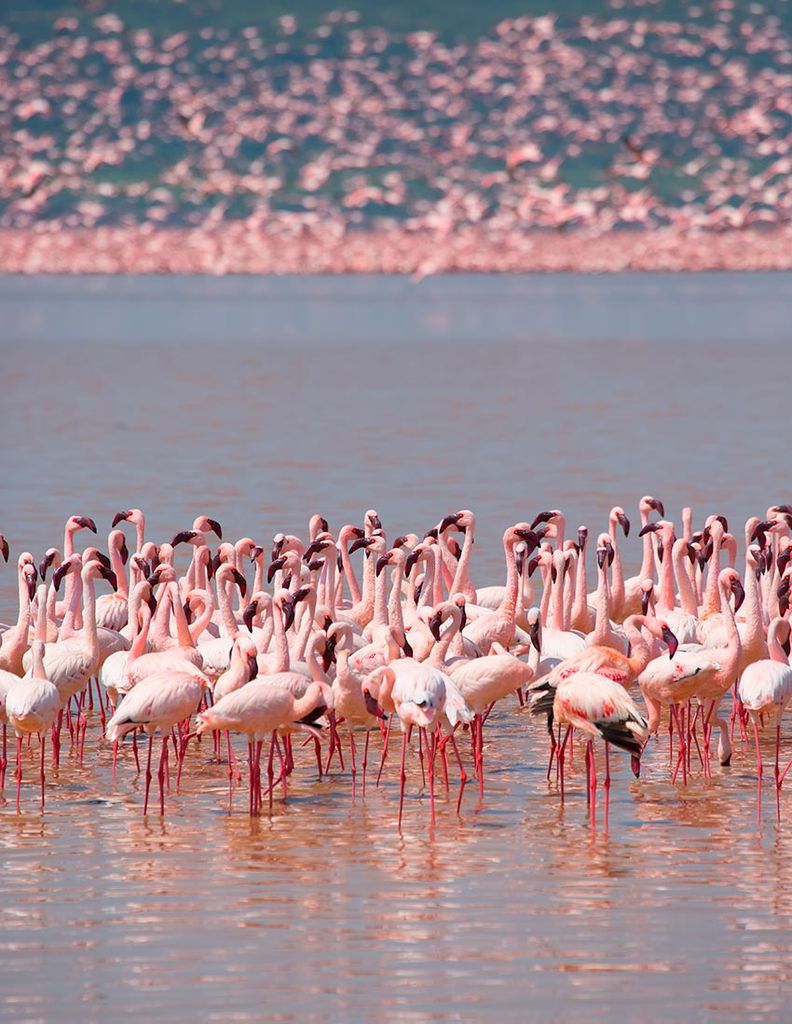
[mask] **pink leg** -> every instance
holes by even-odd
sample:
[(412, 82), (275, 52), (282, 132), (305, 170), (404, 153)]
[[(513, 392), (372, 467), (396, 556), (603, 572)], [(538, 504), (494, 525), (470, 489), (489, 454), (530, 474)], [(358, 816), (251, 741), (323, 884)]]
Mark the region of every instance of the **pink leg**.
[[(270, 744), (270, 749), (268, 761), (268, 781), (269, 811), (271, 815), (273, 808), (273, 775), (273, 756), (274, 746), (277, 740), (277, 733), (273, 731)], [(259, 740), (257, 764), (260, 764), (261, 744)], [(259, 782), (259, 810), (261, 805), (260, 784), (260, 768), (258, 772)]]
[(2, 755), (0, 758), (0, 791), (4, 790), (7, 764), (7, 725), (3, 722), (2, 731)]
[(21, 793), (22, 769), (22, 736), (18, 735), (17, 738), (17, 768), (16, 772), (17, 782), (16, 807), (17, 814), (21, 813), (20, 801)]
[(776, 730), (775, 760), (774, 771), (776, 795), (777, 820), (780, 824), (781, 818), (780, 795), (779, 768), (780, 740), (780, 733), (781, 727), (780, 723), (781, 715), (780, 708), (777, 719)]
[(430, 821), (432, 826), (436, 825), (434, 792), (434, 765), (437, 746), (437, 736), (435, 731), (430, 735), (424, 731), (427, 749), (430, 798)]
[(145, 783), (144, 810), (144, 817), (147, 813), (150, 787), (152, 777), (151, 766), (152, 755), (153, 733), (149, 733)]
[(349, 735), (351, 768), (352, 786), (352, 798), (354, 801), (356, 794), (356, 777), (357, 773), (356, 758), (356, 751), (353, 731), (350, 729)]
[(422, 777), (422, 787), (426, 787), (426, 777), (424, 763), (423, 740), (425, 736), (425, 732), (423, 729), (419, 729), (418, 734), (418, 748)]
[(546, 780), (549, 782), (554, 759), (558, 745), (555, 736), (555, 732), (552, 726), (549, 732), (550, 750), (546, 775)]
[[(670, 708), (671, 719), (673, 724), (676, 728), (680, 741), (680, 748), (675, 767), (672, 776), (672, 784), (675, 784), (680, 766), (682, 767), (683, 785), (687, 785), (687, 754), (684, 725), (680, 723), (679, 712), (677, 706), (672, 704)], [(684, 723), (684, 710), (682, 713)]]
[(255, 769), (253, 752), (254, 748), (253, 742), (249, 740), (248, 745), (249, 779), (249, 816), (254, 817), (255, 795)]
[(449, 737), (449, 741), (452, 745), (459, 768), (460, 774), (460, 787), (456, 811), (459, 816), (465, 786), (467, 783), (468, 779), (455, 738), (455, 736), (452, 732)]
[(136, 729), (132, 734), (132, 743), (133, 753), (136, 765), (136, 769), (138, 776), (140, 773), (140, 766), (136, 736), (138, 735)]
[(158, 774), (160, 797), (160, 816), (164, 818), (165, 794), (165, 785), (167, 773), (168, 749), (168, 745), (169, 735), (167, 731), (163, 731), (162, 749)]
[(392, 714), (388, 719), (383, 746), (383, 751), (376, 781), (376, 785), (378, 788), (380, 781), (384, 765), (386, 760), (393, 717)]
[(41, 811), (43, 812), (45, 804), (45, 773), (44, 766), (46, 739), (46, 731), (43, 731), (40, 735), (40, 791), (41, 797), (40, 801)]
[(366, 733), (362, 764), (362, 791), (363, 797), (365, 800), (366, 773), (368, 761), (368, 757), (370, 734), (370, 730), (367, 728)]
[(402, 743), (400, 777), (400, 796), (399, 805), (398, 828), (400, 832), (401, 830), (406, 779), (406, 754), (408, 737), (406, 730), (403, 734)]
[(558, 755), (558, 763), (560, 779), (560, 789), (561, 803), (564, 804), (565, 795), (564, 772), (564, 765), (566, 749), (571, 732), (571, 726), (567, 726), (563, 739), (559, 746)]
[(754, 717), (753, 726), (757, 764), (757, 826), (761, 821), (761, 804), (763, 769), (757, 721)]
[(233, 813), (233, 775), (234, 771), (233, 750), (230, 735), (230, 730), (226, 730), (228, 762), (228, 782), (229, 804), (229, 814)]

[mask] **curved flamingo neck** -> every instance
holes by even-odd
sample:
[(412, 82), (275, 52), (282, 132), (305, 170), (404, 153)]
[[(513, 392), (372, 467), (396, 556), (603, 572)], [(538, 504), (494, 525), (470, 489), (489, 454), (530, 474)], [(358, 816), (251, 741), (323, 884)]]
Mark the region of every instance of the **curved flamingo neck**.
[(789, 665), (789, 660), (778, 638), (778, 632), (779, 626), (784, 620), (779, 618), (775, 618), (771, 621), (768, 633), (767, 642), (769, 658), (774, 661), (785, 665)]
[(509, 531), (504, 536), (503, 543), (506, 566), (506, 580), (504, 596), (499, 607), (500, 614), (513, 620), (515, 616), (518, 595), (519, 579), (516, 562), (516, 557), (514, 549), (516, 541)]
[(625, 588), (622, 562), (617, 539), (617, 521), (613, 518), (609, 524), (609, 534), (613, 550), (613, 559), (611, 565), (611, 573), (610, 594), (613, 605), (619, 610), (623, 607), (625, 599)]
[(314, 625), (317, 600), (315, 591), (306, 598), (306, 605), (300, 625), (300, 627), (291, 655), (296, 662), (304, 659)]
[(133, 628), (135, 635), (130, 650), (127, 661), (127, 666), (133, 661), (141, 656), (145, 652), (152, 618), (148, 605), (141, 604), (133, 620)]
[(176, 630), (176, 637), (180, 648), (194, 648), (194, 644), (182, 603), (179, 588), (176, 583), (171, 583), (169, 588), (172, 612)]
[(469, 568), (475, 539), (474, 537), (475, 523), (473, 522), (466, 527), (465, 537), (460, 556), (448, 594), (452, 596), (457, 593), (464, 593), (466, 600), (475, 601), (476, 597), (476, 589), (470, 577)]
[(128, 601), (129, 597), (129, 584), (126, 567), (121, 555), (120, 546), (116, 543), (109, 546), (112, 569), (115, 574), (117, 582), (116, 592), (118, 596)]
[(600, 568), (598, 566), (598, 584), (596, 598), (595, 625), (591, 638), (591, 643), (598, 645), (604, 645), (606, 640), (610, 639), (611, 635), (610, 614), (609, 610), (610, 604), (610, 596), (607, 575), (607, 568), (605, 564)]
[(348, 539), (345, 533), (344, 536), (340, 541), (339, 546), (344, 576), (349, 590), (351, 603), (354, 605), (361, 603), (362, 598), (361, 590), (356, 577), (348, 549)]
[(459, 632), (462, 618), (461, 609), (453, 603), (447, 603), (443, 610), (443, 621), (450, 618), (450, 624), (442, 634), (440, 640), (435, 643), (428, 659), (428, 663), (434, 667), (442, 669), (445, 663), (449, 648)]
[(274, 654), (274, 665), (272, 669), (273, 673), (290, 671), (290, 656), (288, 642), (284, 626), (282, 610), (278, 604), (273, 604), (272, 612), (273, 620)]
[(586, 537), (578, 553), (575, 577), (575, 588), (571, 619), (571, 625), (575, 628), (588, 628), (589, 617), (588, 608), (588, 590), (586, 566), (586, 555), (588, 541)]
[(631, 654), (627, 660), (635, 677), (639, 675), (646, 669), (651, 657), (651, 649), (639, 626), (646, 626), (651, 632), (656, 621), (642, 615), (628, 616), (623, 625), (630, 644)]
[(686, 557), (687, 541), (683, 539), (674, 543), (672, 550), (673, 565), (680, 597), (682, 611), (695, 617), (698, 613), (696, 594), (685, 564)]
[(214, 602), (210, 591), (204, 590), (192, 591), (193, 595), (198, 594), (201, 605), (201, 613), (189, 627), (188, 626), (193, 645), (200, 639), (212, 620), (214, 611)]

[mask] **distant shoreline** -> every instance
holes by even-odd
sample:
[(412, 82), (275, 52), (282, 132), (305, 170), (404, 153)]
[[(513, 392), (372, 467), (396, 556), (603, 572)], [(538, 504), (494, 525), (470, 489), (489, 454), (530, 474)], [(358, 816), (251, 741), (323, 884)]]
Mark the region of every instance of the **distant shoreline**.
[(440, 273), (579, 273), (792, 270), (792, 227), (686, 233), (676, 228), (591, 234), (586, 232), (498, 234), (478, 225), (448, 234), (391, 230), (341, 234), (338, 230), (312, 231), (289, 236), (268, 234), (266, 229), (239, 222), (208, 229), (174, 229), (143, 226), (60, 229), (0, 229), (0, 274), (126, 275), (149, 274), (209, 275), (338, 274), (405, 274), (417, 279)]

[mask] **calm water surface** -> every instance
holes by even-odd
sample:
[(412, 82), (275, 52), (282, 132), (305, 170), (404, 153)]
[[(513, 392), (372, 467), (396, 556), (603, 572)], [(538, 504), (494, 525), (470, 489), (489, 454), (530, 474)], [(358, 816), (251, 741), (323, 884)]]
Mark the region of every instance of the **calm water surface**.
[[(0, 279), (2, 529), (15, 552), (57, 544), (68, 513), (92, 515), (106, 532), (115, 510), (140, 504), (147, 512), (151, 537), (168, 537), (203, 511), (219, 519), (230, 537), (249, 534), (264, 543), (279, 529), (303, 532), (310, 512), (322, 511), (335, 527), (377, 507), (389, 533), (425, 529), (447, 511), (471, 506), (481, 521), (473, 577), (483, 585), (502, 575), (499, 536), (505, 525), (556, 505), (597, 531), (617, 501), (633, 515), (641, 493), (657, 494), (675, 518), (682, 504), (727, 514), (734, 523), (792, 496), (788, 483), (788, 354), (792, 331), (792, 277), (787, 275), (650, 277), (440, 278), (414, 286), (403, 280)], [(417, 763), (411, 764), (404, 834), (396, 835), (396, 760), (392, 754), (381, 785), (352, 801), (347, 767), (320, 783), (304, 750), (288, 800), (258, 822), (246, 818), (243, 787), (228, 815), (224, 765), (213, 764), (206, 744), (190, 751), (182, 794), (172, 794), (166, 820), (141, 818), (142, 793), (127, 746), (115, 782), (94, 715), (83, 770), (68, 756), (51, 780), (45, 816), (37, 814), (34, 789), (25, 786), (23, 816), (0, 806), (3, 870), (0, 882), (0, 1015), (7, 1020), (101, 1020), (149, 1015), (159, 1020), (388, 1021), (500, 1020), (753, 1021), (786, 1021), (792, 977), (792, 839), (789, 827), (775, 828), (770, 800), (761, 830), (755, 827), (753, 756), (738, 743), (732, 766), (684, 789), (669, 785), (665, 742), (654, 747), (636, 783), (619, 757), (608, 819), (587, 820), (581, 757), (576, 756), (566, 807), (544, 780), (545, 737), (516, 707), (504, 706), (489, 721), (488, 789), (483, 810), (469, 789), (460, 819), (443, 799), (433, 831)], [(14, 615), (15, 576), (6, 568), (0, 576), (0, 619)], [(628, 572), (639, 550), (631, 534)]]

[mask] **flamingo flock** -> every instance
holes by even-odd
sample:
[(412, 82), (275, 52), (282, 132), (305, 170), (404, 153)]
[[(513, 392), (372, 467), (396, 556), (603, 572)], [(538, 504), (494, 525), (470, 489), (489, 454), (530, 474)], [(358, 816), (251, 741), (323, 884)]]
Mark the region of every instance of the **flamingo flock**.
[[(160, 815), (170, 789), (179, 788), (189, 747), (199, 745), (227, 772), (229, 812), (246, 766), (249, 815), (258, 816), (279, 792), (287, 800), (297, 759), (314, 762), (317, 778), (340, 774), (365, 796), (372, 746), (378, 763), (375, 786), (387, 770), (392, 727), (400, 733), (398, 827), (402, 826), (408, 779), (428, 788), (432, 824), (438, 788), (450, 799), (451, 775), (458, 773), (457, 814), (462, 812), (467, 782), (476, 780), (480, 807), (485, 799), (485, 756), (497, 746), (497, 731), (484, 730), (496, 702), (521, 715), (526, 728), (547, 728), (547, 782), (562, 802), (568, 798), (568, 760), (583, 745), (588, 809), (596, 815), (601, 764), (607, 815), (613, 749), (627, 754), (637, 779), (646, 745), (667, 742), (669, 781), (682, 788), (711, 778), (713, 760), (727, 768), (736, 742), (756, 753), (757, 820), (761, 820), (764, 769), (760, 732), (773, 728), (775, 813), (780, 821), (782, 785), (792, 761), (782, 766), (782, 716), (792, 696), (789, 613), (792, 572), (792, 506), (777, 505), (744, 523), (743, 556), (724, 516), (713, 514), (696, 531), (691, 508), (683, 509), (679, 525), (665, 518), (663, 502), (646, 495), (639, 503), (641, 562), (637, 575), (624, 577), (624, 548), (632, 526), (623, 507), (613, 507), (589, 565), (590, 529), (581, 525), (571, 539), (562, 510), (546, 510), (503, 531), (504, 577), (488, 586), (472, 575), (476, 516), (467, 508), (445, 516), (426, 532), (389, 539), (376, 510), (333, 533), (322, 515), (312, 515), (305, 538), (279, 532), (267, 546), (249, 537), (223, 541), (221, 524), (203, 515), (165, 542), (148, 539), (142, 510), (123, 509), (112, 519), (105, 549), (77, 546), (78, 535), (98, 533), (94, 519), (75, 515), (66, 520), (62, 548), (49, 547), (38, 560), (27, 550), (17, 556), (18, 614), (15, 623), (0, 626), (0, 788), (6, 785), (9, 731), (16, 737), (16, 811), (21, 812), (24, 764), (37, 758), (41, 809), (45, 809), (48, 740), (56, 779), (67, 735), (70, 757), (84, 764), (86, 731), (99, 725), (117, 774), (119, 746), (130, 736), (135, 766), (144, 781), (143, 814), (149, 814), (154, 738), (161, 738), (157, 771)], [(0, 554), (7, 563), (12, 552), (0, 535)], [(145, 762), (139, 756), (138, 739), (146, 743)], [(247, 740), (246, 756), (235, 737)]]
[(420, 277), (446, 269), (571, 269), (634, 266), (789, 266), (791, 141), (788, 72), (792, 51), (788, 15), (775, 5), (709, 0), (664, 17), (641, 2), (614, 1), (578, 18), (552, 14), (503, 19), (475, 38), (366, 25), (357, 11), (335, 11), (304, 25), (293, 15), (246, 28), (199, 23), (200, 13), (185, 14), (183, 31), (164, 31), (157, 11), (145, 29), (87, 5), (81, 17), (57, 16), (40, 37), (0, 24), (0, 227), (3, 270), (130, 272), (408, 271)]

